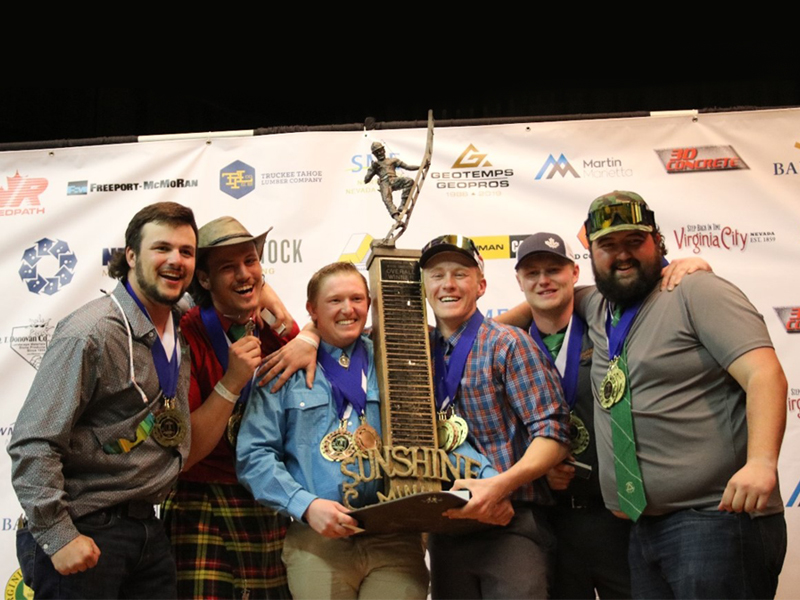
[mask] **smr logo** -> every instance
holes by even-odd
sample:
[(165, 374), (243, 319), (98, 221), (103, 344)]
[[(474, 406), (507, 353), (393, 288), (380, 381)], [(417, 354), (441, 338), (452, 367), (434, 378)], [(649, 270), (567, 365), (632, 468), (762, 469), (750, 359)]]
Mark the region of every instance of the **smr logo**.
[(254, 190), (255, 172), (253, 168), (245, 163), (237, 160), (220, 170), (220, 190), (238, 200)]
[(7, 177), (7, 189), (0, 188), (0, 215), (9, 216), (25, 214), (43, 214), (45, 209), (40, 207), (39, 196), (48, 188), (48, 181), (43, 178), (23, 178), (17, 171), (13, 177)]
[(550, 154), (545, 162), (536, 176), (535, 180), (540, 180), (544, 177), (547, 179), (552, 179), (556, 174), (560, 174), (563, 179), (569, 174), (579, 179), (580, 177), (563, 154), (562, 152), (557, 160)]

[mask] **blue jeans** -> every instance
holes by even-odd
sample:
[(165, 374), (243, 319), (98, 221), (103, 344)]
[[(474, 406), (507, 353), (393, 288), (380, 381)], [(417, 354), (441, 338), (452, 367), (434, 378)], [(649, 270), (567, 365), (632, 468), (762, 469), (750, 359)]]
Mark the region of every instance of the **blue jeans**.
[(49, 556), (40, 547), (26, 528), (17, 531), (17, 554), (25, 583), (33, 589), (37, 599), (58, 598), (175, 598), (177, 593), (175, 564), (167, 537), (160, 521), (155, 518), (141, 519), (118, 515), (112, 510), (96, 512), (76, 520), (75, 524), (80, 533), (92, 538), (101, 552), (97, 566), (86, 571), (64, 576), (56, 571)]
[(629, 551), (633, 598), (774, 598), (786, 550), (786, 527), (783, 513), (753, 519), (748, 514), (693, 510), (689, 509), (657, 517), (643, 517), (632, 527)]

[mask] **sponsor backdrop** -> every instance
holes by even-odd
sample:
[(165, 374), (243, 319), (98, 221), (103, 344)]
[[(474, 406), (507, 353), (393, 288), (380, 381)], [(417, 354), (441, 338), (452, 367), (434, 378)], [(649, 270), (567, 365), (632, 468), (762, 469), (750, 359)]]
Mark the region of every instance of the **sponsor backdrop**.
[[(558, 232), (572, 245), (584, 283), (592, 283), (591, 268), (581, 229), (590, 200), (603, 193), (619, 188), (639, 192), (654, 209), (671, 257), (698, 256), (707, 260), (718, 274), (740, 286), (764, 316), (789, 381), (788, 423), (779, 476), (791, 535), (787, 565), (800, 559), (800, 462), (794, 456), (800, 449), (800, 208), (800, 109), (436, 129), (432, 164), (401, 247), (417, 249), (436, 234), (459, 233), (475, 237), (486, 259), (488, 290), (479, 307), (492, 317), (522, 301), (512, 270), (517, 245), (526, 236), (542, 229)], [(388, 152), (411, 166), (421, 159), (426, 136), (423, 129), (364, 132), (301, 133), (242, 138), (217, 138), (0, 153), (0, 270), (5, 291), (0, 297), (0, 374), (5, 390), (0, 406), (0, 435), (7, 446), (19, 410), (57, 322), (75, 308), (115, 285), (105, 272), (110, 253), (123, 245), (125, 224), (140, 207), (168, 199), (193, 207), (199, 224), (227, 213), (239, 219), (255, 234), (274, 226), (265, 246), (264, 272), (298, 321), (305, 322), (305, 283), (316, 268), (341, 258), (363, 263), (372, 237), (383, 237), (391, 222), (375, 182), (363, 184), (373, 140), (384, 141)], [(0, 581), (17, 586), (14, 534), (20, 510), (11, 487), (9, 458), (1, 453), (0, 470)], [(800, 576), (785, 568), (779, 596), (800, 588)]]

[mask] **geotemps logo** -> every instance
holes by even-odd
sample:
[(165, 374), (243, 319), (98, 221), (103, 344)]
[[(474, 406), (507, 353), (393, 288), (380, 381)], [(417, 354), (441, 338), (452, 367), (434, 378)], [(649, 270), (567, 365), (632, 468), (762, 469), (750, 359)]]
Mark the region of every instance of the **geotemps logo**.
[(31, 293), (52, 295), (56, 293), (72, 281), (77, 259), (65, 241), (42, 238), (32, 246), (24, 250), (19, 275)]

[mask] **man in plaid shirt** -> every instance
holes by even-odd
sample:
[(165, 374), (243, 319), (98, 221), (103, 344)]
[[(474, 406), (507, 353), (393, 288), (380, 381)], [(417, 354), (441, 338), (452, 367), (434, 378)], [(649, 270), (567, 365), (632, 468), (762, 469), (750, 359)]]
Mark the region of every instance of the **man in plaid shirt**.
[[(432, 345), (436, 361), (437, 407), (449, 407), (469, 425), (469, 441), (492, 462), (500, 474), (490, 479), (457, 480), (453, 489), (469, 488), (473, 496), (465, 507), (445, 513), (452, 518), (469, 518), (509, 525), (462, 536), (432, 535), (429, 541), (433, 598), (546, 598), (550, 557), (555, 540), (548, 526), (542, 506), (552, 502), (542, 475), (566, 458), (569, 439), (569, 416), (556, 372), (533, 341), (519, 330), (483, 319), (476, 305), (486, 288), (482, 258), (470, 238), (449, 235), (436, 238), (424, 247), (420, 258), (427, 298), (437, 320)], [(513, 519), (507, 505), (509, 498), (513, 507)]]

